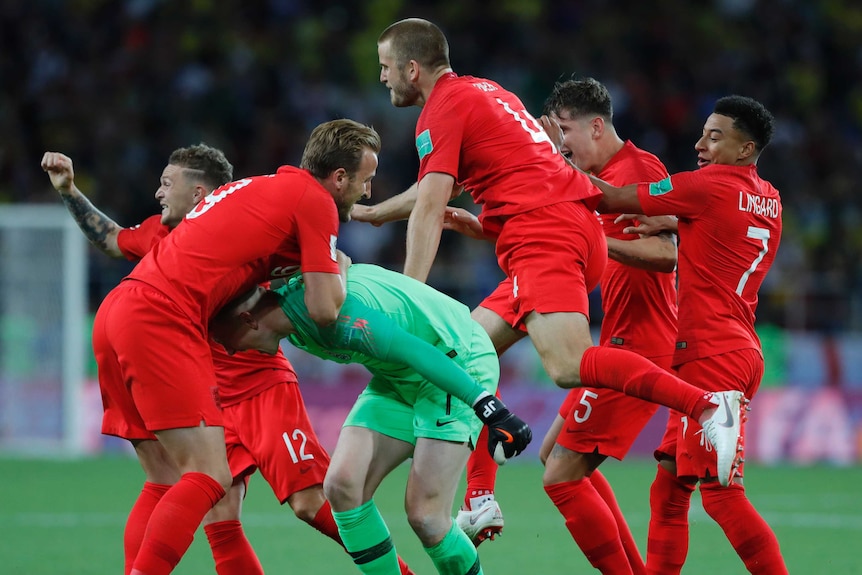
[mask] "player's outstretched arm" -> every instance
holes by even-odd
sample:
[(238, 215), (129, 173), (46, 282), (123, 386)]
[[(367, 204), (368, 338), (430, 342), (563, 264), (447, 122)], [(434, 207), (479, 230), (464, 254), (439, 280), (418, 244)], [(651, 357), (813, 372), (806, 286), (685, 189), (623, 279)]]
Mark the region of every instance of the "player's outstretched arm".
[(676, 269), (677, 261), (677, 250), (675, 236), (669, 233), (662, 233), (658, 235), (643, 237), (629, 241), (620, 240), (612, 237), (607, 237), (608, 253), (610, 258), (625, 265), (649, 271), (668, 273), (672, 272)]
[(475, 239), (486, 240), (492, 241), (484, 235), (484, 232), (477, 216), (463, 208), (447, 206), (444, 213), (444, 218), (443, 229), (454, 231)]
[(455, 180), (451, 175), (437, 172), (433, 172), (425, 175), (418, 184), (416, 202), (408, 220), (407, 235), (407, 254), (403, 273), (420, 281), (425, 282), (435, 259), (439, 246), (443, 225), (445, 209), (454, 192)]
[(123, 228), (96, 208), (76, 186), (74, 182), (74, 173), (72, 160), (63, 154), (56, 152), (46, 152), (43, 156), (41, 163), (42, 169), (49, 175), (52, 185), (59, 193), (66, 207), (75, 220), (87, 239), (97, 248), (104, 253), (115, 258), (123, 257), (117, 241), (119, 233)]
[(413, 183), (406, 191), (373, 205), (354, 204), (351, 213), (351, 220), (366, 222), (376, 226), (393, 221), (404, 220), (409, 218), (415, 204), (417, 195), (417, 183)]
[(623, 229), (623, 233), (630, 234), (638, 234), (642, 237), (667, 233), (678, 234), (678, 218), (672, 215), (654, 216), (648, 216), (640, 214), (629, 213), (625, 213), (620, 215), (616, 218), (615, 223), (627, 220), (636, 220), (637, 226), (631, 225)]

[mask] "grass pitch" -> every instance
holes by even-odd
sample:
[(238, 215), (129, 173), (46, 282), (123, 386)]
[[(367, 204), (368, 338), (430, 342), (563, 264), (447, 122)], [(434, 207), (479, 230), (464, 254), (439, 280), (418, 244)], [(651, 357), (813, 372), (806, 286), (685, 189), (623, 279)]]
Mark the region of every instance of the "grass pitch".
[[(135, 460), (117, 456), (71, 461), (0, 459), (0, 572), (18, 575), (116, 575), (122, 572), (122, 534), (125, 518), (144, 478)], [(746, 486), (750, 498), (777, 534), (791, 574), (862, 575), (862, 468), (747, 466)], [(541, 488), (541, 469), (538, 464), (518, 462), (499, 469), (497, 494), (507, 522), (503, 535), (495, 541), (484, 543), (479, 549), (485, 574), (595, 573), (571, 539), (561, 518)], [(266, 483), (254, 476), (244, 508), (243, 523), (267, 573), (322, 575), (359, 573), (339, 546), (295, 518), (289, 508), (279, 506)], [(733, 575), (747, 572), (720, 530), (702, 510), (697, 494), (692, 504), (690, 553), (683, 573)], [(648, 490), (655, 470), (652, 461), (608, 461), (601, 468), (615, 489), (619, 502), (644, 554), (649, 511)], [(437, 573), (407, 524), (402, 508), (406, 467), (400, 467), (384, 483), (375, 499), (390, 527), (398, 551), (420, 575)], [(194, 543), (174, 573), (184, 575), (215, 573), (204, 534), (200, 530)]]

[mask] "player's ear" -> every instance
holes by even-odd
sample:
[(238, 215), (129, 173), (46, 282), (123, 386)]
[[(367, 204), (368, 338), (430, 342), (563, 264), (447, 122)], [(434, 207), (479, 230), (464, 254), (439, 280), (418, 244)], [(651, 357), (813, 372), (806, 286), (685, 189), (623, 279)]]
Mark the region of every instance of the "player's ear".
[(593, 139), (597, 139), (602, 136), (605, 128), (605, 123), (603, 117), (597, 116), (591, 121), (591, 135)]
[(239, 314), (239, 317), (243, 324), (253, 330), (258, 330), (258, 321), (250, 311), (244, 311)]
[(411, 82), (415, 82), (418, 78), (420, 74), (421, 68), (420, 64), (415, 60), (410, 60), (407, 65), (406, 68), (408, 78)]
[(746, 160), (750, 158), (756, 154), (756, 146), (754, 141), (749, 140), (743, 144), (740, 150), (739, 157), (740, 160)]

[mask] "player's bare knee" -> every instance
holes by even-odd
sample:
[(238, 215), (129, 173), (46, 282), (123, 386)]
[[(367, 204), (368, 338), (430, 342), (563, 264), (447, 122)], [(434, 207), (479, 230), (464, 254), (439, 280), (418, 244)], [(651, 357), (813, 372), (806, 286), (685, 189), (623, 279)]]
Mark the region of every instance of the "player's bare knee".
[(559, 387), (563, 389), (569, 389), (581, 386), (579, 367), (568, 362), (561, 362), (554, 364), (546, 365), (546, 371), (550, 379)]
[(451, 518), (442, 513), (436, 513), (430, 510), (424, 509), (407, 509), (407, 516), (408, 522), (415, 533), (425, 547), (430, 547), (440, 542), (446, 534), (451, 526)]
[(327, 474), (323, 486), (323, 493), (325, 498), (330, 502), (334, 509), (343, 510), (358, 506), (361, 502), (362, 490), (357, 488), (348, 478), (337, 473), (331, 473), (332, 467)]
[(312, 523), (315, 519), (326, 501), (322, 485), (315, 485), (293, 494), (288, 498), (287, 502), (297, 518), (307, 523)]

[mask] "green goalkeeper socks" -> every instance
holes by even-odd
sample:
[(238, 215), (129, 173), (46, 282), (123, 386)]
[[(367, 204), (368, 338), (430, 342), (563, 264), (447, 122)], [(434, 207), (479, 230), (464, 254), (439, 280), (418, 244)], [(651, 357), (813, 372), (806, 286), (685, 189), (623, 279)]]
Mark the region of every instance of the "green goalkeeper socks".
[(344, 546), (359, 569), (366, 575), (401, 575), (396, 551), (392, 542), (388, 528), (372, 500), (356, 508), (346, 511), (332, 513)]
[(453, 521), (452, 527), (440, 543), (431, 547), (426, 547), (425, 551), (431, 559), (440, 575), (483, 575), (476, 548), (467, 536)]

